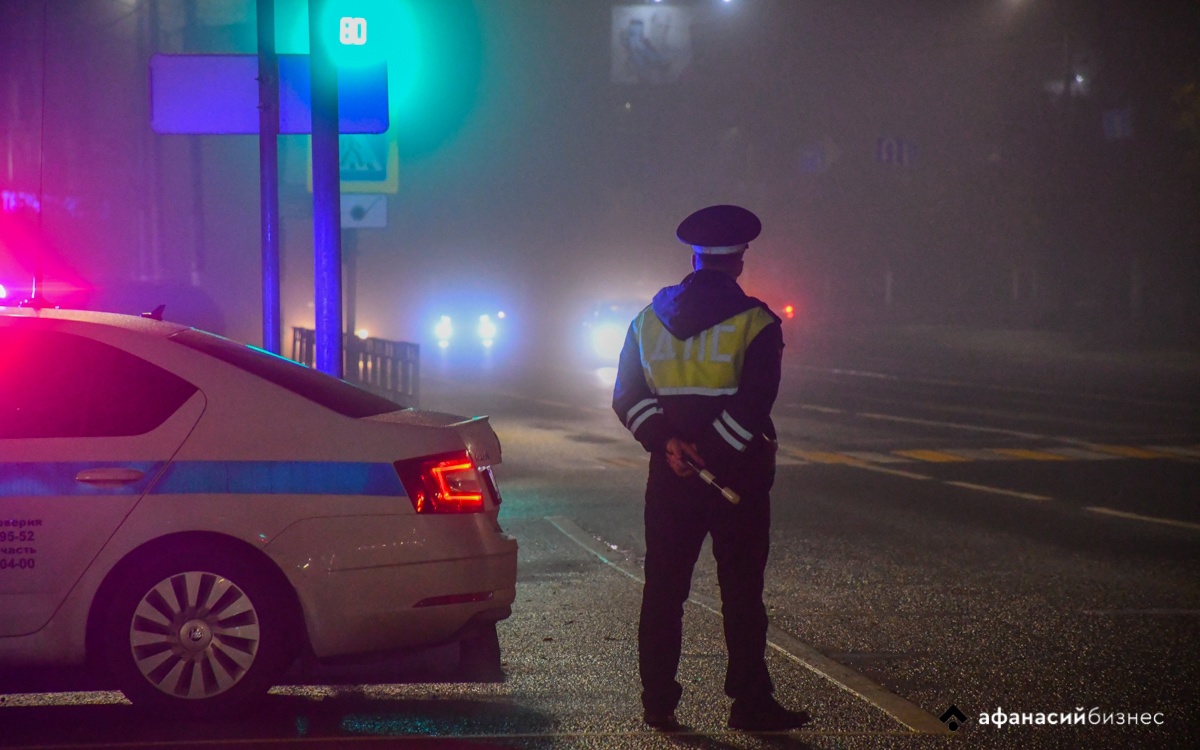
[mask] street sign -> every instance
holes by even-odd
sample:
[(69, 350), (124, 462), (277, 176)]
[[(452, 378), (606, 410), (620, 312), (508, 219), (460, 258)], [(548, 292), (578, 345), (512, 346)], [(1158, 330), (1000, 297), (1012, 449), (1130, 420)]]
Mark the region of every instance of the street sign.
[[(151, 124), (155, 132), (161, 134), (257, 134), (259, 130), (258, 59), (256, 55), (158, 55), (150, 60)], [(386, 62), (338, 71), (338, 96), (339, 130), (343, 133), (384, 133), (389, 125)], [(311, 133), (311, 106), (309, 60), (308, 55), (279, 55), (279, 84), (280, 134)]]
[(387, 176), (387, 157), (388, 145), (386, 139), (380, 136), (375, 137), (359, 135), (355, 136), (347, 135), (339, 141), (339, 152), (340, 180), (345, 181), (366, 181), (383, 182)]
[(387, 199), (386, 195), (370, 194), (342, 194), (341, 199), (341, 229), (378, 228), (385, 228), (387, 224)]
[[(397, 143), (385, 135), (377, 134), (343, 134), (339, 139), (339, 155), (340, 189), (342, 193), (394, 194), (398, 192), (399, 180), (399, 151)], [(307, 188), (311, 192), (313, 187), (311, 161), (310, 157), (307, 178)]]
[(876, 158), (879, 163), (906, 166), (911, 166), (915, 163), (916, 153), (916, 148), (915, 144), (898, 138), (881, 136), (877, 139)]

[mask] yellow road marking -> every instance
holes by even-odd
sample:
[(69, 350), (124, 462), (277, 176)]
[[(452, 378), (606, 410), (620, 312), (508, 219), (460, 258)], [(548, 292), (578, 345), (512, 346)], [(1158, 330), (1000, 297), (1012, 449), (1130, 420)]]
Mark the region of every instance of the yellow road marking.
[(971, 459), (969, 459), (949, 453), (931, 450), (903, 450), (892, 452), (896, 455), (912, 458), (928, 462), (942, 463), (961, 462), (967, 462)]
[(997, 453), (1015, 458), (1026, 460), (1045, 461), (1063, 461), (1068, 460), (1064, 456), (1046, 452), (1024, 449), (992, 449)]
[(1097, 444), (1089, 447), (1097, 450), (1128, 458), (1152, 459), (1157, 458), (1165, 458), (1172, 457), (1171, 455), (1147, 450), (1143, 448), (1128, 446), (1106, 445), (1101, 445)]
[(787, 452), (797, 457), (814, 463), (833, 464), (861, 465), (862, 462), (849, 456), (843, 454), (832, 452), (810, 451), (786, 448)]

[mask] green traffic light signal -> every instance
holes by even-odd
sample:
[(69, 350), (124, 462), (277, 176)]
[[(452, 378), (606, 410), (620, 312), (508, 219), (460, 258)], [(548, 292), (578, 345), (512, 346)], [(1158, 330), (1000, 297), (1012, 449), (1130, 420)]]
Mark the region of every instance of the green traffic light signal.
[[(323, 47), (341, 69), (386, 63), (390, 121), (389, 137), (398, 144), (401, 157), (428, 154), (457, 133), (476, 104), (483, 68), (484, 46), (478, 11), (474, 0), (332, 0), (326, 8), (320, 8), (317, 0), (276, 0), (277, 18), (277, 49), (282, 54), (306, 54), (310, 53), (308, 18), (310, 1), (322, 15), (321, 23)], [(343, 44), (342, 18), (364, 18), (365, 29), (355, 26), (346, 29), (348, 42), (362, 39), (363, 44)]]

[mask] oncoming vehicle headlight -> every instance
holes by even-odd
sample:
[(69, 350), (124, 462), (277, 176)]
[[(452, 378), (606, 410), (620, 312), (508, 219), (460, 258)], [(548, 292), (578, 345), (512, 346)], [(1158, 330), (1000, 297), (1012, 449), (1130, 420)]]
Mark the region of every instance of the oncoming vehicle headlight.
[(449, 347), (449, 342), (453, 335), (453, 325), (450, 317), (443, 315), (434, 327), (434, 333), (439, 347), (444, 348)]
[(596, 354), (603, 359), (611, 361), (618, 359), (624, 344), (625, 334), (625, 329), (617, 324), (609, 322), (600, 324), (592, 329), (592, 347)]
[(498, 331), (497, 326), (488, 314), (480, 315), (477, 333), (484, 347), (492, 347)]

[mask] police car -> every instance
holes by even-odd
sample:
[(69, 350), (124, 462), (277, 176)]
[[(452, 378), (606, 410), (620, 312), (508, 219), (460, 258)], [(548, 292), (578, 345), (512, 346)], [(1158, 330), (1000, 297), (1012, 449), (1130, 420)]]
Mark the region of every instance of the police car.
[(296, 657), (321, 659), (461, 642), (465, 661), (499, 671), (495, 623), (508, 616), (515, 594), (517, 544), (496, 522), (500, 497), (490, 469), (501, 459), (499, 442), (486, 417), (471, 419), (407, 409), (342, 381), (259, 350), (196, 329), (144, 317), (71, 311), (0, 308), (0, 666), (104, 664), (133, 703), (200, 717), (233, 712), (266, 691)]

